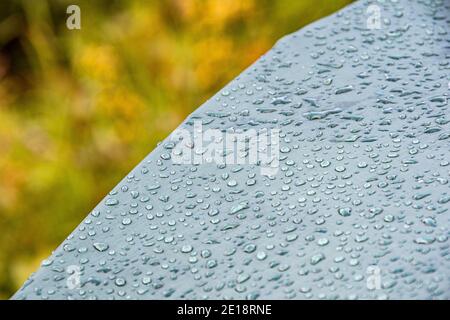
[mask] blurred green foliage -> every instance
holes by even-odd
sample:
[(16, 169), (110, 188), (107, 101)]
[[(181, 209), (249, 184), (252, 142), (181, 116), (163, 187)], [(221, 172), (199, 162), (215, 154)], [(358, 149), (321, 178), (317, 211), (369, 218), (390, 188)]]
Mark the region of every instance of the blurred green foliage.
[[(338, 9), (352, 1), (348, 0), (214, 0), (118, 1), (105, 0), (87, 1), (12, 0), (0, 2), (0, 298), (8, 298), (51, 252), (122, 177), (126, 174), (192, 111), (271, 47), (278, 38)], [(66, 7), (77, 3), (81, 9), (81, 30), (68, 30), (66, 26)]]

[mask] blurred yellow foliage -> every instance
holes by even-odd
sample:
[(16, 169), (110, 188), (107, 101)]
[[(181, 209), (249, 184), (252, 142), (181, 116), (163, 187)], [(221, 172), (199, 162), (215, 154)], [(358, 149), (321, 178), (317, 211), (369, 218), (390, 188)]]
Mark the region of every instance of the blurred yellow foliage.
[[(76, 226), (104, 195), (192, 111), (271, 47), (278, 38), (342, 7), (352, 0), (169, 0), (161, 1), (115, 0), (77, 1), (59, 0), (17, 1), (0, 1), (0, 297), (7, 298), (21, 285), (28, 275)], [(66, 25), (66, 7), (77, 3), (81, 9), (81, 30), (67, 30)]]
[(112, 46), (108, 45), (102, 45), (90, 44), (85, 47), (79, 53), (74, 56), (73, 66), (79, 76), (82, 76), (97, 83), (112, 84), (117, 81), (118, 73), (118, 58)]

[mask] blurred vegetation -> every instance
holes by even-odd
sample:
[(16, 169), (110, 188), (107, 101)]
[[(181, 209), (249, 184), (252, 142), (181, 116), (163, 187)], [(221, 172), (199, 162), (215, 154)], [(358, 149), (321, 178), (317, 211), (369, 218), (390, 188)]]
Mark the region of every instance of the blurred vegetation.
[[(8, 298), (54, 249), (104, 196), (124, 176), (192, 111), (271, 47), (278, 38), (339, 9), (351, 0), (214, 0), (118, 1), (104, 0), (88, 1), (8, 0), (0, 3), (0, 298)], [(81, 9), (81, 30), (68, 30), (66, 26), (66, 7), (77, 3)]]

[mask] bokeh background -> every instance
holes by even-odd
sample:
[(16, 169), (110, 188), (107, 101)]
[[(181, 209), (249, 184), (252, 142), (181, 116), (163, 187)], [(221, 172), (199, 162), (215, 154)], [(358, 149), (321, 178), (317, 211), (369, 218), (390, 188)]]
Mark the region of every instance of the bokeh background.
[[(0, 0), (0, 298), (9, 298), (39, 265), (78, 224), (95, 205), (147, 154), (191, 112), (270, 48), (277, 39), (348, 4), (351, 0), (188, 0), (121, 1), (103, 0), (78, 1), (73, 0)], [(66, 26), (66, 7), (75, 3), (81, 7), (81, 30), (69, 30)]]

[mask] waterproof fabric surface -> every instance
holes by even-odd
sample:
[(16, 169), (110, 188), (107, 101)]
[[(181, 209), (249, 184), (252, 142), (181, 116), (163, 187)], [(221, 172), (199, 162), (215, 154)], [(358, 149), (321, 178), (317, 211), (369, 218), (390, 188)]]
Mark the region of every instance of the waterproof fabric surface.
[[(281, 39), (271, 50), (198, 109), (169, 137), (124, 178), (29, 279), (15, 295), (14, 299), (163, 299), (167, 298), (206, 299), (240, 298), (245, 299), (450, 299), (449, 211), (450, 207), (450, 116), (448, 99), (450, 91), (450, 1), (441, 0), (358, 1), (343, 10)], [(222, 152), (218, 146), (226, 142)], [(230, 157), (221, 161), (223, 153)]]

